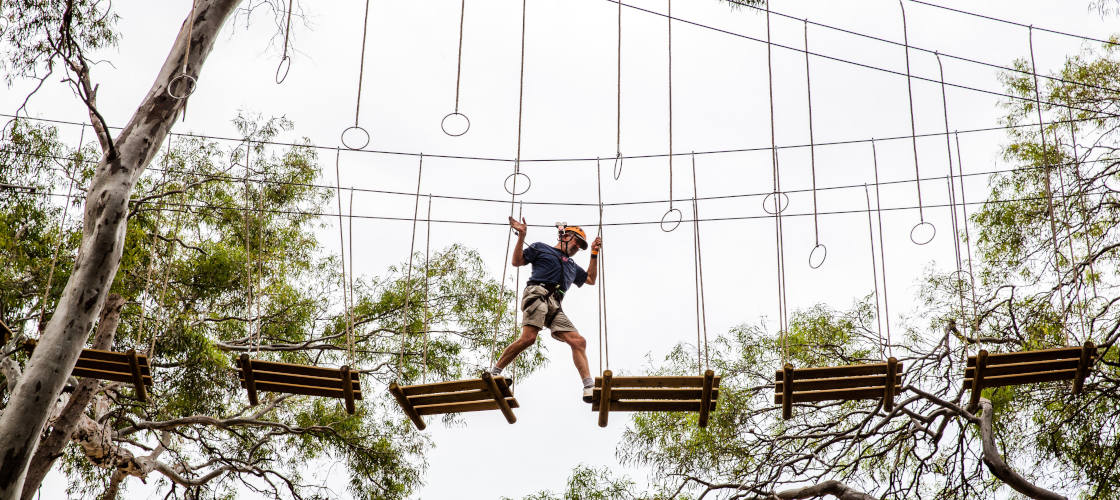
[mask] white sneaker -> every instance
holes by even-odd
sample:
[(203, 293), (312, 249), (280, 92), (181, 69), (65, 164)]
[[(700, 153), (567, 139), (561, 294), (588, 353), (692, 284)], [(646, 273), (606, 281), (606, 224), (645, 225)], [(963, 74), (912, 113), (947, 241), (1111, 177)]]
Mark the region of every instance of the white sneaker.
[(583, 389), (582, 398), (585, 403), (592, 403), (593, 401), (594, 387), (584, 387)]

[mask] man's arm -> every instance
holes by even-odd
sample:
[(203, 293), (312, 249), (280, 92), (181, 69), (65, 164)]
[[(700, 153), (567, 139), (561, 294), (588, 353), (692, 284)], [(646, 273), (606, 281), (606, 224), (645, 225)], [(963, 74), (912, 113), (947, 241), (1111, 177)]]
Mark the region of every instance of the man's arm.
[(602, 243), (601, 237), (596, 237), (591, 247), (592, 252), (587, 272), (587, 278), (584, 284), (594, 285), (597, 279), (598, 263), (598, 255), (601, 249)]
[(509, 225), (516, 231), (518, 236), (517, 241), (514, 247), (511, 264), (516, 267), (525, 265), (528, 263), (524, 258), (522, 249), (524, 244), (527, 230), (527, 224), (524, 218), (519, 222), (513, 218), (509, 216)]

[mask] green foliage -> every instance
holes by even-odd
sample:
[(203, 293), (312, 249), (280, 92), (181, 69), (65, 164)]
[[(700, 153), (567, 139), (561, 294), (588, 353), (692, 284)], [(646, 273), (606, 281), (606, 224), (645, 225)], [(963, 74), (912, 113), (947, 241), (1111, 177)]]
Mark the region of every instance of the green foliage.
[[(653, 500), (667, 497), (644, 495), (637, 495), (631, 492), (635, 485), (633, 481), (625, 477), (615, 477), (608, 467), (594, 468), (584, 465), (576, 466), (568, 479), (566, 487), (562, 495), (558, 495), (544, 490), (526, 496), (521, 500), (618, 500), (640, 498)], [(503, 500), (509, 500), (507, 496)]]
[[(0, 34), (0, 73), (4, 73), (6, 83), (10, 86), (18, 79), (45, 79), (58, 69), (59, 58), (75, 51), (94, 51), (115, 46), (119, 37), (114, 29), (119, 17), (111, 11), (110, 3), (93, 0), (11, 0), (0, 3), (0, 22), (5, 28)], [(67, 30), (68, 36), (64, 39), (59, 32), (60, 28)]]

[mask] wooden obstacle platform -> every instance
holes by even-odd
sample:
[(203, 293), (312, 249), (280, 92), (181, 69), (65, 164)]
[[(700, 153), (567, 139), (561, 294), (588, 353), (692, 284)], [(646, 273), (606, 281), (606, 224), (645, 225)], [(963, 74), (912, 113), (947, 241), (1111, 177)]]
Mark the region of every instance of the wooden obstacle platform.
[(885, 363), (795, 369), (792, 365), (787, 364), (775, 373), (775, 392), (774, 403), (782, 406), (784, 420), (792, 418), (792, 403), (841, 400), (882, 399), (884, 408), (889, 411), (893, 408), (894, 397), (900, 392), (903, 365), (891, 356)]
[[(148, 356), (136, 353), (135, 349), (130, 349), (126, 352), (120, 352), (92, 349), (83, 349), (71, 374), (73, 376), (128, 383), (132, 384), (135, 389), (135, 397), (142, 402), (147, 402), (147, 388), (152, 387), (153, 383)], [(35, 339), (29, 339), (26, 344), (32, 352), (38, 343)]]
[(248, 354), (241, 354), (236, 363), (241, 387), (246, 388), (251, 406), (258, 404), (257, 391), (264, 391), (344, 399), (347, 413), (354, 414), (356, 410), (354, 401), (362, 399), (359, 374), (350, 370), (347, 365), (336, 369), (297, 364), (265, 361), (251, 359)]
[(964, 387), (972, 389), (969, 406), (974, 409), (978, 405), (981, 392), (985, 388), (1068, 380), (1073, 380), (1072, 394), (1080, 394), (1089, 371), (1098, 356), (1097, 347), (1091, 342), (1086, 341), (1082, 347), (1074, 347), (992, 354), (982, 349), (977, 355), (968, 357), (965, 374)]
[(591, 406), (592, 411), (598, 412), (598, 423), (601, 428), (607, 426), (609, 411), (699, 412), (699, 427), (706, 427), (710, 412), (716, 408), (719, 392), (720, 377), (714, 375), (713, 370), (707, 370), (703, 376), (626, 376), (614, 377), (610, 370), (605, 370), (602, 377), (596, 377)]
[(516, 417), (511, 409), (520, 407), (510, 389), (507, 379), (484, 372), (481, 378), (419, 385), (400, 386), (394, 382), (390, 384), (389, 390), (403, 410), (419, 430), (423, 430), (427, 427), (421, 417), (427, 415), (493, 410), (500, 410), (510, 424), (516, 423)]

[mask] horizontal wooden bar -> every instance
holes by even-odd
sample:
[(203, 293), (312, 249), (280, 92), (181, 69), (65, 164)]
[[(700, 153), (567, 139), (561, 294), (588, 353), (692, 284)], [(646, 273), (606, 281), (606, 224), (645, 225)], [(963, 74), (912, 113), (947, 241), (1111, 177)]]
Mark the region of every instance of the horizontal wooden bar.
[[(609, 410), (613, 412), (618, 411), (624, 412), (645, 411), (659, 412), (674, 411), (691, 411), (700, 412), (701, 400), (676, 401), (611, 401)], [(592, 403), (592, 411), (599, 411), (599, 401)], [(710, 411), (714, 411), (718, 402), (713, 400), (709, 407)], [(612, 393), (615, 391), (612, 386)]]
[[(270, 372), (317, 377), (340, 379), (340, 369), (336, 368), (330, 368), (299, 364), (267, 361), (252, 359), (251, 363), (254, 373), (263, 372)], [(351, 376), (352, 380), (359, 380), (359, 373), (352, 371)], [(240, 360), (238, 359), (238, 366), (241, 367)]]
[[(257, 380), (255, 384), (257, 391), (265, 391), (314, 396), (340, 398), (344, 398), (344, 394), (341, 387), (329, 388), (288, 384), (273, 382), (264, 382)], [(362, 399), (362, 393), (358, 390), (354, 390), (354, 397), (357, 401)], [(246, 388), (245, 380), (241, 380), (241, 387)]]
[[(92, 349), (83, 349), (79, 359), (96, 360), (128, 363), (128, 359), (127, 354), (120, 352)], [(149, 364), (147, 355), (137, 354), (138, 362), (145, 365)]]
[[(1075, 379), (1076, 373), (1076, 368), (1071, 369), (998, 376), (988, 376), (986, 370), (982, 379), (981, 389), (985, 388), (1048, 382), (1067, 380)], [(973, 379), (969, 378), (964, 380), (964, 387), (971, 387)]]
[[(984, 378), (986, 379), (991, 376), (1039, 372), (1067, 369), (1076, 369), (1079, 362), (1079, 358), (1062, 359), (1045, 361), (1032, 361), (1028, 362), (985, 366), (984, 372)], [(974, 376), (975, 367), (967, 367), (965, 373), (965, 378), (971, 378)]]
[[(630, 400), (699, 400), (702, 396), (702, 388), (617, 388), (612, 380), (610, 396), (611, 401)], [(593, 402), (601, 400), (602, 388), (595, 388), (593, 395)], [(719, 390), (712, 390), (712, 399), (718, 398)]]
[[(411, 396), (427, 394), (448, 393), (471, 390), (486, 390), (481, 377), (472, 379), (405, 386), (400, 387), (403, 393), (407, 396)], [(503, 393), (509, 398), (510, 394), (507, 380), (503, 377), (495, 377), (494, 379)]]
[(445, 393), (411, 396), (406, 396), (407, 400), (414, 406), (421, 405), (429, 405), (445, 403), (465, 402), (493, 400), (493, 398), (488, 390), (477, 389), (475, 390)]
[[(839, 389), (816, 391), (794, 392), (792, 396), (792, 402), (796, 403), (835, 400), (882, 399), (885, 389), (884, 385), (879, 387), (847, 389)], [(783, 398), (783, 393), (774, 394), (774, 400), (775, 404), (782, 404)]]
[[(636, 388), (649, 387), (688, 388), (692, 387), (699, 388), (703, 388), (704, 377), (700, 376), (612, 376), (611, 388)], [(602, 377), (596, 377), (595, 383), (595, 387), (599, 388), (602, 387)], [(716, 376), (713, 382), (713, 387), (718, 387), (720, 382), (720, 377)]]
[[(79, 358), (76, 363), (75, 367), (97, 370), (114, 372), (131, 373), (131, 369), (129, 364), (127, 358), (120, 362), (91, 359), (85, 359)], [(140, 364), (141, 373), (150, 377), (150, 367), (146, 364)]]
[[(793, 387), (793, 391), (806, 391), (866, 387), (885, 387), (886, 381), (886, 374), (878, 375), (872, 375), (800, 380), (795, 373)], [(778, 381), (775, 385), (775, 392), (780, 393), (784, 391), (784, 381)], [(895, 386), (901, 385), (901, 374), (897, 374), (895, 380)]]
[[(92, 369), (75, 367), (71, 374), (73, 376), (93, 378), (112, 381), (121, 382), (132, 384), (133, 382), (132, 374), (130, 372), (120, 373), (122, 372), (107, 371)], [(145, 375), (143, 378), (145, 386), (153, 386), (152, 379), (150, 375)]]
[[(333, 377), (319, 377), (267, 371), (261, 371), (256, 369), (256, 361), (253, 362), (253, 379), (258, 382), (264, 381), (281, 383), (286, 384), (342, 389), (341, 372), (335, 372)], [(360, 382), (351, 375), (351, 384), (354, 390), (360, 390)], [(244, 371), (239, 371), (239, 378), (244, 379)]]
[[(1081, 347), (1067, 347), (1065, 348), (1060, 348), (1037, 350), (1003, 353), (988, 353), (988, 359), (987, 366), (992, 367), (993, 365), (1052, 360), (1070, 358), (1080, 358)], [(969, 356), (967, 363), (968, 367), (975, 366), (975, 356)]]
[[(426, 415), (470, 412), (492, 410), (498, 410), (498, 403), (492, 399), (488, 401), (448, 403), (418, 406), (413, 407), (416, 412), (420, 415)], [(516, 399), (507, 397), (506, 401), (510, 408), (518, 408), (519, 405)]]
[[(865, 375), (882, 375), (886, 373), (887, 369), (887, 363), (875, 363), (873, 364), (860, 364), (839, 366), (821, 367), (799, 368), (794, 370), (794, 380), (847, 377)], [(784, 375), (783, 370), (775, 370), (775, 380), (779, 381), (784, 379)], [(897, 368), (900, 373), (903, 371), (903, 363), (898, 363)]]

